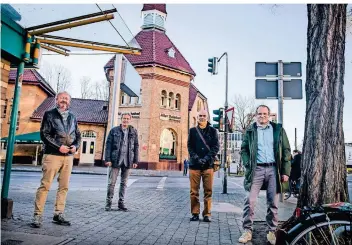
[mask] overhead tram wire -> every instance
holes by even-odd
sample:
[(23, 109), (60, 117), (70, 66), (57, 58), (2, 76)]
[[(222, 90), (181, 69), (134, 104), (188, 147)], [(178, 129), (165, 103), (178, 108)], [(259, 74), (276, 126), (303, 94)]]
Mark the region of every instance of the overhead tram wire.
[[(115, 26), (114, 26), (110, 20), (108, 20), (109, 22), (118, 34), (126, 44), (128, 47), (128, 48), (132, 49), (130, 46), (122, 36)], [(106, 15), (97, 3), (96, 5), (102, 13)]]
[(125, 25), (132, 36), (133, 36), (133, 34), (124, 20), (120, 14), (118, 10), (114, 5), (115, 4), (112, 4), (113, 8), (115, 8), (118, 14)]

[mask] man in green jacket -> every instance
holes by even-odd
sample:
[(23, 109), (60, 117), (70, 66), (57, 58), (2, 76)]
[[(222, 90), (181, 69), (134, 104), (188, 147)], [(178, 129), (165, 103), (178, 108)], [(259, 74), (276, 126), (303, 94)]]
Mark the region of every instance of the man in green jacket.
[(279, 195), (282, 191), (281, 182), (288, 182), (291, 166), (290, 162), (291, 158), (290, 147), (286, 133), (281, 124), (277, 124), (269, 121), (270, 113), (270, 108), (264, 105), (257, 106), (256, 115), (257, 122), (248, 127), (245, 133), (241, 147), (241, 156), (245, 171), (244, 187), (248, 194), (245, 202), (243, 214), (243, 227), (244, 231), (239, 240), (240, 243), (246, 243), (252, 239), (252, 231), (254, 212), (257, 197), (261, 189), (266, 189), (267, 193), (267, 204), (268, 206), (266, 219), (268, 227), (267, 241), (271, 244), (275, 244), (276, 240), (275, 233), (278, 223), (278, 207)]

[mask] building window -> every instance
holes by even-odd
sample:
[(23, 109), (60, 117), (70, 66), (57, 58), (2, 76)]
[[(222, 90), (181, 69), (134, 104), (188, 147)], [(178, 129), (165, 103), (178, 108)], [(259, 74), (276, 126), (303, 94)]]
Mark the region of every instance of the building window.
[(164, 89), (161, 94), (161, 105), (162, 107), (166, 107), (167, 99), (167, 93)]
[(159, 15), (156, 15), (155, 18), (155, 24), (161, 27), (164, 27), (164, 21), (165, 21), (163, 17)]
[(7, 99), (3, 102), (5, 102), (5, 104), (1, 106), (1, 111), (2, 115), (1, 116), (2, 118), (6, 118), (7, 108), (8, 100)]
[(144, 18), (144, 25), (153, 25), (154, 21), (154, 14), (147, 14)]
[(96, 138), (97, 136), (95, 132), (91, 130), (86, 130), (88, 131), (83, 131), (81, 135), (82, 135), (82, 138)]
[(125, 105), (130, 104), (130, 100), (129, 96), (125, 93), (121, 93), (121, 105)]
[(20, 111), (18, 111), (17, 121), (16, 126), (16, 130), (20, 129), (19, 128), (20, 120)]
[(4, 100), (6, 98), (7, 88), (2, 86), (1, 87), (1, 97), (0, 98), (2, 98)]
[(171, 91), (169, 94), (168, 102), (168, 106), (170, 109), (174, 109), (174, 102), (173, 104), (174, 100), (174, 95)]
[(160, 147), (159, 158), (162, 159), (176, 160), (177, 159), (176, 154), (176, 138), (177, 140), (176, 134), (173, 130), (169, 129), (164, 129), (161, 134), (160, 139)]
[(174, 58), (175, 58), (175, 53), (176, 53), (174, 49), (172, 48), (171, 48), (167, 50), (168, 54), (169, 57)]
[(180, 94), (178, 94), (176, 95), (175, 104), (175, 109), (180, 110), (181, 100)]

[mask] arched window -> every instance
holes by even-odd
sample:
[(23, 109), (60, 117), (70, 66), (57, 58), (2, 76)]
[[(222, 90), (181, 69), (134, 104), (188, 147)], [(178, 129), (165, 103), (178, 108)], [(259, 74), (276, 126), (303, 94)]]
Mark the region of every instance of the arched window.
[(167, 95), (167, 93), (164, 89), (161, 93), (161, 105), (162, 107), (166, 107)]
[(164, 129), (161, 134), (160, 139), (160, 153), (159, 158), (161, 159), (165, 159), (176, 160), (176, 144), (177, 139), (176, 134), (173, 130), (169, 129)]
[(180, 110), (181, 104), (181, 98), (180, 94), (178, 94), (176, 95), (175, 104), (175, 109)]
[(169, 94), (168, 103), (168, 107), (172, 109), (174, 109), (174, 102), (173, 104), (174, 100), (174, 95), (171, 91)]
[(196, 127), (197, 123), (197, 121), (195, 117), (193, 117), (193, 127)]

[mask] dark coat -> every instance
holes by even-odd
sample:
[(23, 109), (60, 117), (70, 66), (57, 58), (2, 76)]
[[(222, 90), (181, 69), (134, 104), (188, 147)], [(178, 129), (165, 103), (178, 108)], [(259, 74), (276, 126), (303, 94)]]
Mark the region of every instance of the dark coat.
[(71, 146), (75, 146), (78, 151), (81, 141), (81, 136), (75, 116), (69, 112), (67, 119), (67, 128), (65, 128), (64, 123), (62, 117), (57, 108), (53, 109), (45, 112), (42, 121), (40, 131), (40, 137), (44, 144), (44, 154), (59, 155), (65, 156), (73, 154), (69, 152), (65, 154), (61, 153), (59, 149), (62, 145)]
[[(281, 124), (270, 122), (273, 128), (274, 149), (274, 153), (276, 165), (278, 170), (276, 174), (277, 184), (278, 189), (277, 190), (278, 193), (282, 192), (281, 177), (283, 175), (290, 176), (291, 164), (291, 154), (290, 145), (286, 133)], [(257, 151), (258, 145), (257, 124), (253, 123), (246, 131), (244, 135), (241, 147), (241, 156), (243, 164), (245, 168), (245, 172), (244, 187), (246, 191), (250, 191), (254, 174), (257, 164)]]
[[(190, 169), (199, 170), (213, 168), (214, 160), (215, 156), (219, 153), (219, 144), (218, 131), (214, 128), (208, 123), (206, 128), (202, 129), (198, 128), (201, 132), (206, 142), (210, 149), (210, 152), (204, 144), (195, 127), (191, 128), (189, 132), (188, 143), (188, 150), (190, 157), (190, 162), (189, 167)], [(199, 162), (200, 159), (204, 159), (206, 162), (203, 167)]]
[(300, 167), (302, 155), (300, 154), (296, 154), (293, 159), (291, 166), (291, 172), (290, 177), (292, 180), (296, 180), (300, 178), (301, 174), (301, 169)]
[[(124, 138), (124, 134), (120, 125), (111, 129), (107, 138), (105, 152), (105, 162), (112, 162), (112, 167), (117, 168), (119, 160), (120, 152)], [(127, 168), (130, 168), (134, 163), (138, 165), (139, 159), (139, 148), (138, 135), (137, 131), (134, 127), (130, 126), (128, 128), (128, 150), (127, 154), (128, 158), (128, 164)]]

